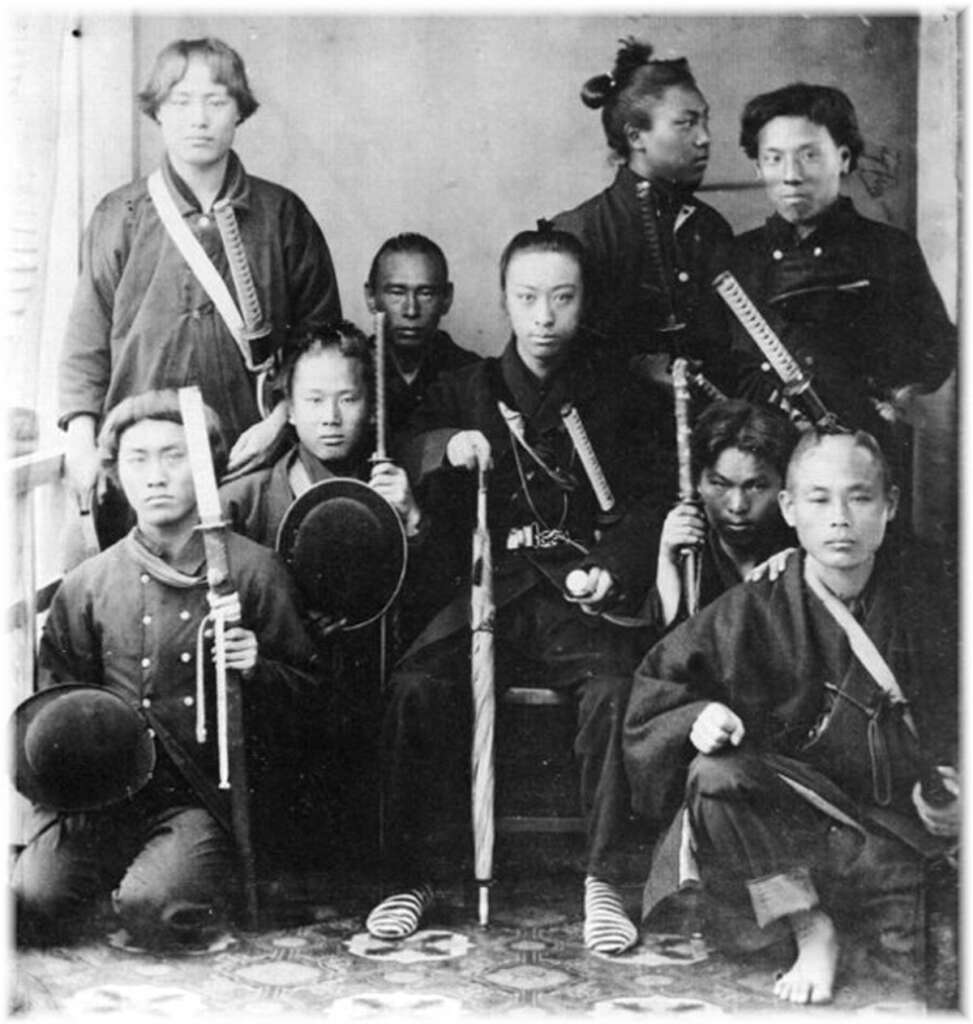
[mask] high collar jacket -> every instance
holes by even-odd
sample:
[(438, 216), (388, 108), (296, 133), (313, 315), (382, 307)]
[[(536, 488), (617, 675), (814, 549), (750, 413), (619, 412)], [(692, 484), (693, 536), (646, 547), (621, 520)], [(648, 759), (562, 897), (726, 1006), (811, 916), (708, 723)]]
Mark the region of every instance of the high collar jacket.
[[(849, 198), (842, 197), (822, 216), (815, 230), (802, 240), (791, 225), (775, 214), (761, 226), (734, 239), (729, 268), (806, 374), (810, 375), (823, 400), (849, 426), (873, 429), (877, 426), (869, 398), (886, 399), (891, 390), (914, 383), (927, 392), (940, 387), (956, 364), (957, 337), (916, 240), (901, 230), (859, 215)], [(758, 367), (764, 358), (735, 318), (733, 350), (738, 362), (742, 392), (758, 395), (770, 386)]]
[[(167, 760), (196, 798), (229, 830), (229, 806), (226, 793), (217, 788), (217, 758), (212, 667), (207, 667), (208, 740), (200, 745), (195, 737), (197, 630), (209, 610), (202, 541), (196, 534), (181, 554), (179, 569), (204, 579), (200, 585), (184, 588), (162, 582), (146, 571), (128, 551), (129, 537), (87, 560), (66, 575), (54, 597), (40, 640), (38, 659), (41, 687), (72, 681), (102, 686), (119, 695), (146, 717)], [(314, 649), (303, 628), (289, 574), (274, 554), (244, 537), (228, 535), (229, 565), (242, 605), (241, 623), (258, 635), (258, 660), (253, 676), (243, 682), (244, 704), (264, 707), (265, 713), (278, 714), (293, 701), (296, 708), (318, 697)], [(205, 645), (206, 665), (211, 666), (211, 641)]]

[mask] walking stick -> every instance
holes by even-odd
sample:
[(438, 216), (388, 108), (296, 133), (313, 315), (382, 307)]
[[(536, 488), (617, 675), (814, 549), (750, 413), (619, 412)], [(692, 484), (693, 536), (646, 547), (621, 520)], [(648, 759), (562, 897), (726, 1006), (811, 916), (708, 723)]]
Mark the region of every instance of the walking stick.
[[(227, 670), (225, 660), (224, 629), (232, 620), (220, 607), (219, 600), (234, 593), (228, 557), (227, 528), (222, 516), (206, 426), (201, 394), (197, 386), (179, 388), (179, 397), (200, 519), (200, 525), (205, 549), (210, 600), (214, 607), (212, 615), (216, 656), (216, 704), (219, 787), (230, 791), (232, 827), (241, 864), (248, 928), (258, 928), (258, 910), (255, 863), (251, 837), (250, 812), (243, 716), (243, 701), (239, 678), (235, 672)], [(205, 711), (201, 693), (197, 701), (197, 741), (205, 742)]]
[(479, 888), (478, 908), (480, 925), (484, 927), (489, 923), (489, 885), (491, 881), (494, 843), (494, 730), (495, 722), (494, 629), (495, 611), (493, 595), (491, 545), (487, 524), (487, 499), (486, 468), (481, 463), (478, 468), (477, 518), (473, 538), (471, 608), (472, 652), (473, 737), (471, 759), (475, 875)]
[[(689, 411), (690, 398), (688, 380), (688, 365), (685, 358), (676, 358), (672, 366), (676, 423), (676, 437), (679, 479), (679, 496), (681, 501), (691, 501), (694, 497), (691, 465)], [(683, 583), (687, 615), (694, 615), (698, 610), (699, 602), (698, 570), (699, 566), (697, 550), (692, 547), (687, 547), (682, 551)]]

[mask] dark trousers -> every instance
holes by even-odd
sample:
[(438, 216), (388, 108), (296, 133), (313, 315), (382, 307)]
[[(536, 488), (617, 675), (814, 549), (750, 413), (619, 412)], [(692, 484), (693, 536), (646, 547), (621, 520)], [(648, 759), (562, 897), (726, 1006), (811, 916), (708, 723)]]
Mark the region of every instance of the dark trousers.
[(789, 914), (818, 905), (834, 916), (859, 912), (865, 901), (883, 917), (882, 929), (915, 936), (920, 880), (920, 858), (895, 837), (845, 826), (810, 803), (779, 778), (758, 753), (743, 749), (696, 756), (690, 765), (686, 793), (687, 806), (696, 840), (701, 877), (709, 894), (725, 906), (736, 909), (763, 928)]
[(222, 924), (237, 888), (233, 841), (209, 812), (200, 807), (174, 806), (162, 810), (137, 800), (100, 812), (53, 816), (25, 848), (14, 866), (12, 887), (16, 905), (18, 936), (24, 942), (64, 941), (80, 925), (96, 899), (110, 892), (118, 919), (138, 945), (162, 946), (197, 941)]
[[(580, 612), (544, 583), (498, 609), (495, 630), (495, 683), (498, 694), (509, 686), (530, 685), (572, 690), (578, 697), (578, 726), (574, 748), (580, 763), (581, 802), (588, 824), (589, 872), (610, 880), (617, 874), (613, 863), (629, 808), (628, 784), (621, 763), (621, 729), (638, 653), (627, 631)], [(471, 640), (468, 628), (408, 656), (393, 672), (383, 731), (383, 760), (385, 779), (386, 877), (389, 882), (406, 885), (437, 878), (432, 836), (457, 821), (469, 822), (472, 725)]]

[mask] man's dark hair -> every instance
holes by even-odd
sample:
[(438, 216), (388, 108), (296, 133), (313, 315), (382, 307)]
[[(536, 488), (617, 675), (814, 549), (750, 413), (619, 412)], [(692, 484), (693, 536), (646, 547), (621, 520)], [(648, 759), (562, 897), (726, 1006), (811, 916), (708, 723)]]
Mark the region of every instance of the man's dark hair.
[[(117, 459), (122, 437), (129, 428), (140, 422), (147, 420), (165, 421), (183, 425), (183, 418), (178, 393), (175, 389), (164, 389), (145, 392), (125, 398), (108, 413), (99, 433), (98, 446), (101, 464), (117, 483)], [(216, 477), (220, 477), (226, 467), (228, 452), (218, 415), (208, 406), (204, 404), (204, 415)]]
[(522, 252), (546, 252), (561, 253), (569, 256), (575, 260), (581, 271), (584, 304), (588, 302), (589, 260), (584, 246), (577, 237), (570, 233), (554, 228), (553, 223), (545, 220), (540, 220), (536, 229), (521, 231), (510, 240), (502, 252), (499, 264), (501, 292), (505, 290), (508, 267), (513, 257)]
[(853, 171), (864, 148), (864, 141), (860, 132), (854, 106), (843, 91), (829, 86), (794, 83), (774, 91), (758, 95), (748, 101), (741, 116), (740, 145), (750, 159), (757, 160), (759, 150), (758, 137), (763, 126), (776, 117), (803, 117), (826, 128), (837, 146), (846, 146), (850, 154), (849, 171)]
[(361, 364), (369, 401), (374, 398), (374, 362), (372, 349), (367, 337), (356, 325), (346, 320), (338, 320), (320, 329), (292, 341), (280, 370), (275, 376), (274, 391), (276, 397), (291, 397), (296, 366), (305, 355), (334, 349), (347, 358)]
[(399, 254), (406, 253), (424, 255), (435, 263), (439, 271), (444, 287), (449, 281), (449, 274), (447, 260), (441, 248), (433, 241), (424, 235), (413, 232), (404, 232), (385, 240), (374, 256), (366, 282), (371, 290), (375, 291), (381, 259), (387, 254)]
[(690, 444), (693, 479), (698, 480), (703, 471), (714, 466), (723, 451), (729, 448), (737, 448), (748, 453), (772, 466), (783, 481), (791, 454), (798, 440), (798, 431), (788, 417), (780, 410), (772, 406), (752, 403), (741, 399), (727, 399), (713, 402), (699, 416), (693, 425)]
[(660, 100), (666, 90), (676, 85), (700, 92), (686, 59), (652, 60), (652, 45), (630, 38), (622, 41), (611, 72), (597, 75), (585, 81), (581, 91), (581, 101), (589, 108), (602, 110), (601, 118), (607, 142), (617, 158), (624, 161), (630, 156), (630, 146), (624, 130), (628, 124), (647, 131), (652, 128), (651, 114), (645, 103), (646, 98)]
[(224, 85), (237, 104), (240, 124), (257, 110), (259, 105), (250, 88), (244, 64), (238, 53), (221, 40), (213, 37), (190, 40), (182, 39), (170, 43), (158, 54), (146, 85), (137, 95), (140, 110), (153, 120), (157, 120), (158, 108), (168, 96), (174, 85), (184, 77), (190, 59), (195, 56), (201, 57), (209, 66), (214, 82)]

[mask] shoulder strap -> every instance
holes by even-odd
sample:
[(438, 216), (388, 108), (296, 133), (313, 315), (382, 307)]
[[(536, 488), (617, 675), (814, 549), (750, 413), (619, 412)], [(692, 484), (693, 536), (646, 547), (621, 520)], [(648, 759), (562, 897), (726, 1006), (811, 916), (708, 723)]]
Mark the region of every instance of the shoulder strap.
[(255, 371), (248, 348), (243, 338), (243, 318), (225, 282), (218, 272), (198, 241), (185, 223), (174, 202), (160, 170), (156, 169), (148, 178), (148, 190), (163, 224), (173, 242), (218, 310), (240, 351), (248, 370)]
[[(890, 667), (862, 626), (843, 603), (823, 585), (814, 573), (807, 558), (804, 565), (804, 580), (847, 635), (853, 653), (881, 689), (888, 694), (895, 703), (908, 703)], [(912, 731), (911, 716), (907, 711), (905, 718)]]

